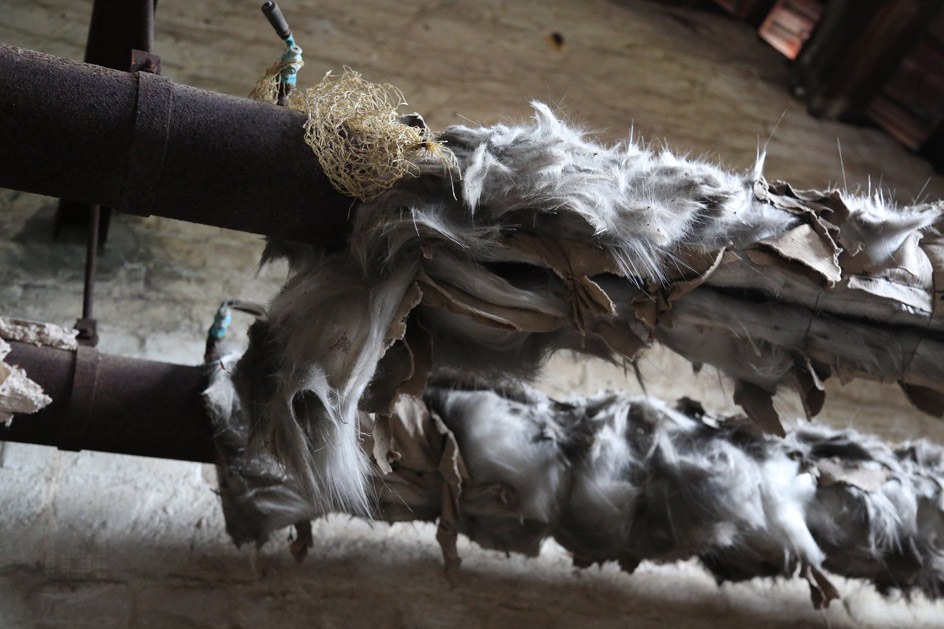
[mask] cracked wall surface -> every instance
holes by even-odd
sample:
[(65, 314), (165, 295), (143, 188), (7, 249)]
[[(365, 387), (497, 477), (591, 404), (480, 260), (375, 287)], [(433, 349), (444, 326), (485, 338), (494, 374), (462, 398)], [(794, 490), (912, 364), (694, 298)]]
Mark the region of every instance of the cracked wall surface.
[[(463, 583), (457, 590), (447, 587), (432, 525), (377, 525), (341, 516), (315, 523), (315, 546), (304, 564), (295, 564), (281, 539), (257, 552), (234, 549), (225, 535), (211, 466), (8, 444), (0, 457), (0, 626), (325, 626), (429, 627), (596, 626), (794, 626), (814, 623), (835, 626), (935, 626), (944, 611), (938, 603), (885, 601), (863, 584), (839, 581), (846, 598), (823, 615), (811, 609), (805, 584), (761, 582), (721, 587), (695, 566), (643, 566), (632, 576), (612, 567), (575, 571), (564, 552), (550, 544), (539, 559), (509, 558), (462, 543)], [(644, 2), (381, 2), (337, 3), (281, 2), (307, 61), (298, 82), (313, 85), (326, 70), (349, 65), (373, 81), (394, 83), (434, 129), (469, 120), (485, 124), (529, 116), (528, 100), (545, 99), (608, 141), (634, 133), (681, 151), (710, 155), (732, 169), (747, 169), (776, 125), (768, 150), (766, 174), (808, 188), (846, 181), (849, 186), (881, 185), (903, 202), (921, 193), (940, 199), (944, 180), (882, 132), (812, 119), (788, 93), (786, 63), (741, 23)], [(194, 365), (202, 357), (205, 332), (221, 299), (266, 300), (278, 287), (286, 269), (278, 265), (257, 272), (261, 237), (163, 219), (116, 215), (99, 265), (96, 307), (102, 351)], [(254, 2), (161, 0), (154, 45), (167, 75), (178, 82), (244, 96), (282, 49)], [(70, 325), (80, 315), (85, 236), (72, 230), (53, 243), (54, 200), (0, 189), (0, 314)], [(868, 383), (832, 384), (823, 420), (900, 440), (921, 436), (944, 442), (943, 424), (914, 412), (897, 389)], [(0, 41), (81, 60), (92, 2), (0, 0)], [(686, 362), (657, 347), (641, 363), (649, 394), (670, 400), (686, 394), (718, 409), (730, 409), (730, 387), (708, 369), (695, 376)], [(591, 393), (602, 387), (639, 388), (632, 375), (604, 364), (555, 357), (541, 386), (552, 394)], [(777, 399), (785, 415), (803, 415), (796, 399)], [(553, 31), (564, 37), (561, 51), (548, 42)]]

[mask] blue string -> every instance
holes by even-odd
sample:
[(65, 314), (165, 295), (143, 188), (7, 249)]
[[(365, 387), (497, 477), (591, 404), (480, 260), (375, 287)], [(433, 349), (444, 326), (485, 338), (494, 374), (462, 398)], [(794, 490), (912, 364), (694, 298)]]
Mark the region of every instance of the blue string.
[[(298, 47), (293, 37), (289, 36), (286, 40), (286, 49), (281, 58), (281, 62), (302, 63), (302, 49)], [(290, 66), (283, 69), (280, 74), (280, 80), (290, 85), (294, 86), (296, 82), (296, 78), (297, 68)]]
[(208, 335), (217, 339), (221, 339), (225, 337), (228, 327), (232, 320), (231, 312), (228, 301), (224, 301), (221, 305), (214, 317), (213, 323), (208, 333)]

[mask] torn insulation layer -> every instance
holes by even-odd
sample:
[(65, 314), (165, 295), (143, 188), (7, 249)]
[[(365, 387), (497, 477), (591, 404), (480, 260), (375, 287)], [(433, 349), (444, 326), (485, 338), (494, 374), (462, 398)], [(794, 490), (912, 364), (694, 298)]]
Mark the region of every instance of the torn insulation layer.
[(8, 425), (12, 422), (14, 414), (28, 414), (33, 413), (49, 405), (53, 400), (43, 390), (41, 386), (29, 378), (27, 372), (15, 365), (7, 364), (4, 360), (12, 349), (6, 340), (43, 345), (73, 351), (78, 347), (76, 339), (77, 331), (64, 328), (53, 324), (28, 321), (0, 316), (0, 423)]
[[(467, 390), (450, 385), (429, 387), (423, 400), (404, 394), (389, 413), (360, 414), (364, 454), (374, 459), (369, 478), (380, 517), (389, 521), (415, 520), (436, 521), (447, 575), (453, 582), (458, 573), (457, 533), (462, 533), (485, 548), (536, 555), (545, 539), (552, 538), (573, 554), (576, 566), (614, 561), (631, 573), (641, 561), (670, 562), (696, 557), (721, 582), (764, 577), (801, 577), (809, 581), (813, 603), (819, 607), (840, 596), (825, 572), (869, 580), (881, 591), (922, 592), (934, 599), (944, 594), (944, 450), (922, 441), (893, 449), (870, 436), (811, 425), (781, 438), (760, 434), (745, 417), (713, 415), (686, 398), (674, 408), (650, 398), (618, 393), (556, 401), (531, 389)], [(305, 499), (303, 487), (275, 461), (266, 455), (248, 456), (249, 420), (233, 390), (228, 370), (217, 368), (204, 398), (216, 428), (222, 501), (228, 529), (235, 542), (263, 544), (275, 530), (320, 516), (325, 512)]]
[(399, 392), (422, 395), (430, 373), (492, 385), (532, 378), (552, 352), (569, 349), (614, 360), (631, 359), (656, 340), (696, 363), (714, 365), (735, 381), (735, 399), (765, 432), (784, 434), (771, 397), (781, 388), (798, 390), (809, 417), (819, 412), (825, 402), (824, 381), (831, 376), (898, 382), (920, 409), (944, 415), (944, 245), (941, 203), (899, 208), (879, 197), (855, 197), (835, 191), (802, 191), (762, 178), (760, 161), (755, 172), (736, 176), (715, 166), (630, 142), (606, 148), (558, 119), (546, 106), (535, 102), (535, 116), (528, 124), (448, 128), (441, 136), (456, 156), (463, 177), (456, 182), (434, 157), (416, 160), (420, 177), (404, 179), (373, 201), (354, 208), (352, 235), (345, 250), (329, 253), (311, 245), (270, 242), (265, 256), (288, 258), (291, 276), (264, 316), (251, 327), (249, 349), (237, 366), (234, 382), (250, 418), (252, 448), (270, 453), (295, 477), (308, 501), (320, 508), (369, 512), (368, 461), (357, 445), (358, 412), (389, 412)]
[(14, 414), (33, 413), (52, 403), (52, 399), (44, 393), (42, 387), (28, 377), (26, 372), (14, 365), (7, 364), (4, 359), (10, 351), (10, 345), (0, 337), (0, 424), (8, 425), (12, 422)]

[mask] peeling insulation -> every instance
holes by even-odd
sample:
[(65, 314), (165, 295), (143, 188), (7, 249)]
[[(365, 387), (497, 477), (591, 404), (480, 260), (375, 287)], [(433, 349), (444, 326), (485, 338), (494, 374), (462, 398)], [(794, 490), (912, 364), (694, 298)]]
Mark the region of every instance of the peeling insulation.
[[(553, 538), (571, 553), (577, 566), (614, 561), (631, 573), (642, 561), (671, 562), (696, 557), (720, 582), (765, 577), (802, 577), (809, 582), (813, 604), (819, 607), (840, 595), (825, 572), (869, 580), (881, 591), (922, 592), (932, 598), (940, 597), (944, 583), (941, 541), (944, 537), (944, 449), (921, 441), (891, 448), (873, 437), (811, 425), (782, 437), (761, 434), (746, 417), (714, 415), (687, 398), (674, 406), (640, 396), (616, 393), (557, 401), (531, 389), (477, 390), (431, 385), (422, 399), (402, 395), (389, 413), (361, 414), (362, 451), (374, 461), (368, 478), (378, 515), (387, 521), (436, 520), (448, 578), (455, 583), (461, 561), (455, 544), (459, 532), (486, 548), (536, 555), (545, 539)], [(229, 533), (237, 543), (263, 544), (273, 532), (291, 524), (301, 525), (324, 513), (306, 500), (302, 487), (270, 456), (247, 456), (249, 420), (234, 392), (228, 370), (237, 357), (229, 355), (215, 372), (205, 398), (217, 435), (222, 501)]]
[(77, 335), (79, 331), (49, 323), (30, 321), (7, 317), (0, 317), (0, 338), (8, 340), (46, 346), (69, 351), (75, 351), (78, 347)]
[(0, 423), (8, 425), (12, 422), (14, 413), (33, 413), (48, 405), (52, 400), (37, 383), (29, 379), (25, 371), (13, 365), (7, 364), (4, 359), (10, 351), (10, 345), (0, 338)]
[(51, 403), (52, 399), (44, 392), (41, 386), (29, 378), (23, 369), (4, 361), (12, 349), (6, 340), (10, 340), (71, 350), (77, 349), (76, 330), (69, 330), (53, 324), (33, 322), (10, 318), (0, 317), (0, 422), (8, 425), (12, 422), (14, 414), (34, 413)]
[(419, 178), (406, 178), (375, 200), (355, 207), (349, 246), (332, 254), (307, 245), (270, 243), (265, 257), (288, 257), (291, 276), (264, 316), (250, 328), (250, 346), (235, 370), (234, 383), (249, 417), (251, 450), (271, 453), (297, 481), (305, 498), (317, 508), (369, 513), (368, 460), (358, 445), (358, 413), (390, 413), (398, 394), (423, 395), (429, 374), (494, 386), (531, 379), (552, 352), (569, 349), (618, 361), (632, 359), (657, 340), (699, 365), (711, 364), (735, 381), (734, 398), (757, 426), (772, 434), (785, 434), (771, 400), (780, 388), (797, 390), (809, 417), (818, 414), (825, 401), (823, 381), (832, 376), (898, 382), (919, 408), (937, 415), (944, 413), (944, 251), (940, 203), (899, 208), (877, 196), (853, 196), (837, 191), (802, 191), (762, 178), (762, 158), (752, 173), (737, 175), (631, 141), (607, 148), (557, 118), (545, 105), (534, 103), (535, 116), (528, 124), (448, 128), (439, 138), (453, 150), (463, 177), (456, 183), (434, 158), (418, 159)]

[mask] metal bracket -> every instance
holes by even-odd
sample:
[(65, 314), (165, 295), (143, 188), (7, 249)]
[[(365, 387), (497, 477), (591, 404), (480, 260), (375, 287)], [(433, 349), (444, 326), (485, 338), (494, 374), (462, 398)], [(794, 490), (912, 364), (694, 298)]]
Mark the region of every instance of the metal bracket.
[[(134, 129), (126, 174), (121, 190), (121, 197), (118, 209), (124, 212), (146, 217), (151, 215), (161, 193), (160, 184), (174, 102), (173, 82), (163, 77), (140, 70), (136, 75), (138, 82), (137, 99), (134, 117)], [(132, 189), (134, 198), (147, 201), (143, 206), (128, 199)]]
[(68, 412), (59, 428), (59, 448), (74, 451), (80, 451), (83, 447), (86, 434), (93, 415), (98, 376), (99, 352), (93, 348), (80, 345), (75, 353), (73, 379)]
[(130, 72), (145, 72), (153, 74), (161, 74), (161, 60), (160, 56), (146, 51), (136, 49), (132, 49), (131, 56)]
[(80, 346), (93, 347), (97, 346), (99, 338), (97, 330), (97, 320), (93, 318), (81, 318), (77, 319), (73, 327), (80, 332), (76, 338)]

